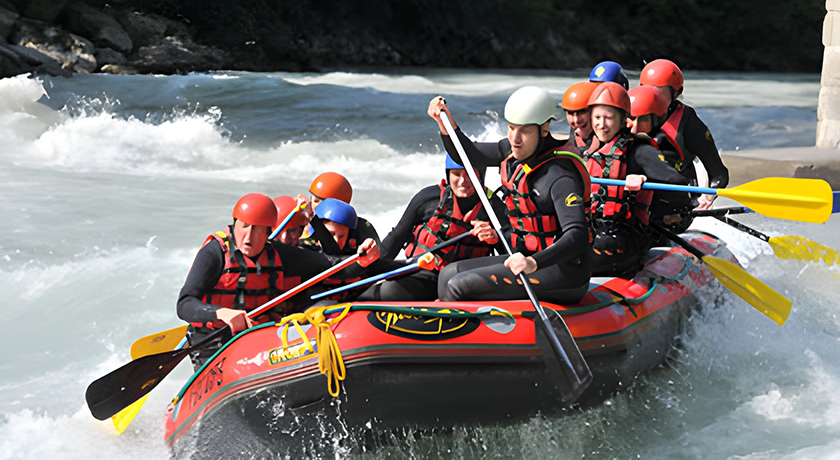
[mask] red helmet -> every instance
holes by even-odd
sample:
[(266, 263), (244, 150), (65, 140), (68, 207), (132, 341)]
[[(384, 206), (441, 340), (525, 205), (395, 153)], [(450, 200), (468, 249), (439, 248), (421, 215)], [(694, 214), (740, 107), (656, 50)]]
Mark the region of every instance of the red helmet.
[(659, 90), (653, 86), (639, 86), (633, 88), (628, 91), (631, 106), (630, 115), (636, 117), (651, 114), (662, 117), (667, 113), (668, 107), (668, 103), (662, 96)]
[(643, 69), (641, 73), (640, 80), (640, 85), (657, 86), (655, 87), (667, 86), (671, 87), (677, 94), (681, 93), (684, 85), (684, 81), (682, 73), (677, 65), (671, 61), (666, 59), (657, 59), (647, 64)]
[(320, 199), (334, 198), (349, 204), (352, 197), (352, 188), (348, 180), (343, 176), (334, 172), (327, 172), (321, 174), (314, 179), (309, 189), (310, 193)]
[(593, 92), (588, 102), (588, 106), (601, 105), (605, 105), (614, 107), (624, 111), (625, 113), (629, 114), (631, 109), (630, 99), (624, 87), (617, 83), (611, 82), (604, 82), (599, 84), (597, 88)]
[(599, 83), (597, 82), (584, 81), (573, 84), (569, 87), (563, 95), (561, 106), (564, 110), (572, 112), (587, 108), (589, 99), (594, 90), (598, 87)]
[(297, 207), (297, 200), (290, 196), (279, 196), (275, 198), (274, 197), (273, 201), (277, 209), (277, 224), (275, 227), (279, 226), (286, 217), (290, 213)]
[(236, 204), (232, 213), (232, 217), (245, 223), (254, 226), (259, 226), (274, 227), (277, 221), (277, 209), (272, 199), (265, 195), (256, 193), (251, 193), (242, 197)]

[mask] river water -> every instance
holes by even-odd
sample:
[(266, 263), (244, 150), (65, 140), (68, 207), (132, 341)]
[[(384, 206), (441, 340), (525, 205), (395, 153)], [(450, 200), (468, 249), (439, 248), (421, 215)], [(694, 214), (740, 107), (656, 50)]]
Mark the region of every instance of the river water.
[[(180, 76), (77, 75), (72, 78), (0, 79), (0, 209), (5, 237), (0, 242), (0, 305), (4, 326), (0, 339), (0, 459), (167, 459), (163, 438), (162, 410), (191, 373), (185, 361), (157, 388), (126, 433), (116, 437), (110, 423), (93, 420), (83, 401), (88, 383), (130, 360), (129, 347), (137, 338), (182, 324), (175, 314), (175, 300), (194, 255), (205, 236), (229, 223), (231, 206), (243, 193), (260, 192), (273, 195), (305, 193), (314, 175), (330, 169), (347, 175), (355, 190), (353, 205), (385, 236), (414, 192), (441, 179), (444, 163), (436, 124), (424, 114), (430, 98), (445, 95), (461, 128), (479, 140), (496, 140), (504, 134), (498, 116), (508, 95), (522, 85), (537, 84), (559, 95), (586, 73), (360, 69), (319, 74), (226, 72)], [(403, 440), (377, 452), (348, 455), (363, 458), (420, 458), (815, 459), (840, 458), (840, 335), (838, 270), (820, 264), (776, 259), (767, 245), (714, 221), (699, 218), (696, 226), (722, 236), (749, 271), (795, 302), (790, 319), (782, 328), (729, 293), (721, 307), (693, 317), (682, 348), (672, 351), (670, 363), (596, 409), (559, 420), (536, 419), (515, 427), (462, 430), (432, 438)], [(688, 73), (685, 101), (697, 108), (723, 150), (814, 145), (819, 75)], [(765, 233), (802, 235), (835, 248), (840, 247), (840, 219), (819, 226), (749, 215), (741, 220)], [(566, 132), (565, 122), (553, 129)]]

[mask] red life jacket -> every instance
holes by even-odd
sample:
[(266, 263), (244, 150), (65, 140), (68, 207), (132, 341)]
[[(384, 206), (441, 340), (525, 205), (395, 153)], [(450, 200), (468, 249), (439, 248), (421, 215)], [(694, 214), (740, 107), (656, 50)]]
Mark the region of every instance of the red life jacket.
[(511, 245), (514, 250), (527, 254), (533, 254), (550, 246), (559, 235), (559, 229), (556, 215), (552, 214), (545, 215), (540, 213), (532, 198), (531, 187), (527, 180), (529, 175), (534, 171), (552, 161), (570, 161), (580, 174), (584, 184), (583, 198), (590, 243), (593, 241), (590, 223), (590, 210), (591, 206), (587, 191), (591, 189), (590, 177), (582, 160), (577, 154), (571, 152), (550, 150), (538, 156), (534, 166), (523, 163), (517, 165), (513, 171), (509, 173), (508, 162), (514, 161), (512, 153), (500, 165), (501, 182), (504, 190), (504, 200), (507, 210), (507, 215), (512, 226)]
[[(593, 184), (591, 188), (591, 213), (596, 218), (595, 224), (612, 221), (616, 222), (630, 220), (634, 215), (647, 225), (649, 219), (649, 209), (653, 194), (651, 190), (642, 190), (636, 193), (634, 199), (625, 193), (625, 186), (612, 186)], [(626, 179), (626, 154), (638, 138), (634, 136), (617, 135), (609, 142), (603, 145), (599, 142), (593, 141), (591, 148), (597, 150), (584, 152), (584, 156), (589, 173), (594, 177), (622, 180)]]
[(678, 160), (675, 158), (667, 160), (680, 172), (684, 169), (686, 158), (684, 151), (684, 133), (685, 127), (682, 121), (685, 108), (684, 104), (678, 101), (675, 106), (676, 107), (660, 129), (661, 132), (665, 137), (674, 147), (679, 156)]
[[(266, 242), (264, 249), (259, 255), (256, 262), (242, 254), (236, 247), (230, 227), (207, 237), (201, 247), (215, 240), (222, 247), (225, 264), (221, 275), (217, 283), (203, 298), (203, 302), (223, 307), (250, 311), (264, 304), (282, 293), (284, 279), (283, 274), (282, 262), (270, 242)], [(195, 328), (210, 328), (219, 327), (225, 323), (218, 321), (206, 323), (192, 323)], [(230, 246), (234, 246), (233, 252)]]
[[(461, 211), (450, 187), (444, 179), (440, 184), (441, 193), (439, 203), (434, 213), (427, 222), (416, 226), (414, 230), (414, 240), (406, 245), (405, 253), (407, 258), (420, 255), (437, 244), (468, 232), (472, 229), (471, 221), (475, 220), (482, 207), (480, 200), (470, 211), (465, 214)], [(489, 255), (491, 250), (490, 246), (478, 246), (460, 243), (437, 251), (441, 261), (440, 268), (454, 261)]]

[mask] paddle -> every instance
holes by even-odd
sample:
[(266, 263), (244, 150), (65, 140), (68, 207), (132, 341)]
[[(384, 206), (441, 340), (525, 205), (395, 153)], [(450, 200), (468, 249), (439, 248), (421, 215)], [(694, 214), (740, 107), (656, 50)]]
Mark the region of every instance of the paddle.
[[(137, 341), (132, 345), (131, 352), (132, 359), (137, 359), (141, 357), (160, 352), (172, 350), (173, 346), (169, 346), (174, 337), (180, 336), (181, 340), (174, 347), (174, 350), (178, 350), (184, 347), (187, 343), (187, 339), (185, 335), (187, 326), (183, 326), (142, 338)], [(140, 411), (148, 397), (148, 393), (141, 398), (111, 417), (111, 419), (118, 435), (125, 431), (127, 427)], [(143, 340), (154, 336), (158, 341), (151, 340), (147, 343), (154, 344), (147, 347), (145, 343), (139, 343)]]
[(467, 232), (440, 243), (434, 246), (419, 256), (409, 259), (405, 266), (377, 275), (361, 280), (324, 292), (313, 295), (309, 299), (315, 300), (348, 290), (369, 284), (401, 274), (415, 271), (420, 269), (429, 264), (432, 264), (434, 260), (433, 252), (455, 243), (470, 235), (471, 234)]
[(780, 325), (784, 324), (790, 313), (792, 302), (756, 278), (734, 263), (710, 255), (706, 255), (694, 246), (656, 222), (651, 220), (649, 226), (657, 232), (678, 244), (690, 253), (705, 263), (713, 275), (726, 287), (759, 311), (771, 318)]
[(143, 356), (173, 350), (185, 336), (188, 328), (187, 324), (178, 327), (148, 335), (137, 340), (131, 345), (131, 356), (133, 360)]
[(300, 203), (293, 209), (287, 215), (278, 227), (269, 235), (269, 240), (273, 240), (282, 232), (285, 227), (294, 216), (298, 212), (306, 207), (306, 203)]
[[(226, 325), (212, 333), (199, 343), (187, 348), (144, 356), (130, 362), (91, 383), (86, 390), (86, 401), (93, 416), (101, 421), (112, 416), (150, 392), (156, 386), (190, 353), (215, 343), (218, 338), (229, 332), (229, 326)], [(356, 262), (360, 255), (357, 254), (330, 268), (248, 313), (249, 318), (256, 317), (333, 274)]]
[[(733, 188), (719, 189), (645, 182), (642, 186), (643, 189), (687, 192), (691, 193), (712, 194), (732, 199), (756, 212), (770, 217), (816, 223), (825, 223), (832, 213), (833, 203), (833, 195), (829, 184), (825, 180), (814, 179), (769, 177), (752, 181)], [(607, 179), (592, 177), (592, 183), (606, 185), (625, 185), (625, 180)]]
[[(520, 273), (519, 278), (537, 314), (535, 320), (543, 334), (537, 334), (537, 344), (545, 361), (549, 374), (561, 391), (561, 397), (564, 402), (574, 402), (591, 383), (592, 373), (588, 366), (561, 316), (555, 312), (550, 319), (539, 302), (525, 273)], [(458, 153), (473, 186), (477, 190), (483, 190), (483, 186), (476, 173), (445, 111), (441, 111), (440, 118)], [(504, 236), (501, 225), (485, 193), (477, 193), (487, 213), (491, 223), (509, 256), (513, 254), (510, 244)]]
[(732, 219), (724, 215), (716, 215), (717, 219), (768, 243), (772, 248), (776, 256), (780, 258), (793, 259), (816, 262), (822, 261), (828, 266), (832, 266), (837, 264), (840, 257), (840, 252), (804, 237), (786, 235), (771, 237)]

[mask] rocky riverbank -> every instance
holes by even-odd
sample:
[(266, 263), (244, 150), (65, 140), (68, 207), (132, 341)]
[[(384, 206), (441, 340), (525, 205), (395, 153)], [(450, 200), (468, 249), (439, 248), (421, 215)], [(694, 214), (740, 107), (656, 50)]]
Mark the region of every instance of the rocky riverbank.
[(123, 4), (98, 9), (79, 1), (57, 0), (36, 0), (27, 2), (22, 9), (0, 0), (0, 78), (29, 72), (56, 75), (70, 75), (74, 73), (152, 73), (171, 74), (235, 67), (231, 54), (219, 48), (196, 43), (186, 24), (158, 15), (138, 12)]
[(247, 0), (0, 0), (0, 77), (30, 72), (68, 75), (75, 72), (148, 73), (166, 74), (213, 70), (282, 71), (316, 71), (326, 68), (365, 66), (403, 66), (473, 68), (509, 68), (587, 70), (605, 58), (622, 63), (627, 69), (640, 69), (648, 59), (665, 56), (691, 70), (818, 72), (822, 64), (821, 32), (826, 0), (783, 1), (779, 0), (705, 0), (701, 2), (663, 2), (659, 0), (605, 0), (594, 5), (586, 0), (487, 0), (411, 0), (396, 2), (385, 0), (303, 0), (294, 2)]

